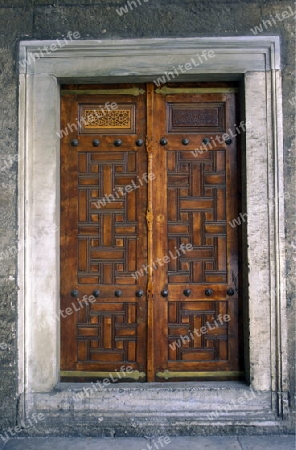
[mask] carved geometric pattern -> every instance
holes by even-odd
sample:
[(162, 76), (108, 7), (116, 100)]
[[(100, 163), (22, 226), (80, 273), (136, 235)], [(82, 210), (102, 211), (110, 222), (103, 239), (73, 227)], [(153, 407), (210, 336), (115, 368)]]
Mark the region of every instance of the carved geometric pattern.
[(201, 125), (205, 126), (207, 125), (218, 126), (218, 120), (217, 109), (204, 109), (194, 110), (190, 109), (186, 110), (178, 110), (174, 109), (172, 116), (172, 123), (174, 127), (183, 126), (193, 126), (195, 127)]
[(107, 135), (122, 134), (131, 134), (135, 133), (135, 119), (136, 105), (133, 103), (115, 103), (117, 104), (107, 102), (103, 105), (79, 104), (79, 134), (103, 134)]
[(131, 124), (131, 110), (119, 110), (111, 111), (106, 110), (102, 111), (86, 110), (85, 109), (84, 114), (85, 127), (88, 128), (130, 128)]
[(228, 359), (228, 322), (223, 321), (224, 314), (227, 314), (227, 303), (222, 301), (211, 302), (203, 301), (193, 302), (180, 301), (176, 302), (169, 302), (168, 307), (169, 318), (168, 329), (168, 342), (169, 360), (172, 362), (184, 361), (188, 362), (193, 361), (219, 361)]
[(131, 151), (125, 152), (87, 152), (81, 152), (78, 156), (78, 215), (79, 219), (78, 226), (78, 279), (80, 284), (92, 284), (111, 285), (116, 284), (135, 285), (136, 281), (131, 275), (137, 270), (135, 257), (138, 253), (138, 227), (137, 220), (138, 190), (133, 190), (128, 193), (124, 191), (125, 187), (133, 182), (137, 185), (136, 159), (136, 153)]
[(168, 177), (168, 198), (167, 202), (168, 210), (168, 250), (174, 253), (175, 248), (179, 248), (182, 243), (189, 243), (193, 246), (192, 250), (171, 261), (168, 266), (169, 283), (193, 283), (197, 284), (212, 283), (225, 283), (227, 279), (226, 264), (227, 253), (226, 242), (226, 172), (225, 151), (223, 149), (212, 151), (204, 152), (195, 156), (189, 151), (167, 151)]
[(100, 303), (90, 304), (79, 311), (79, 316), (77, 325), (78, 353), (78, 361), (83, 362), (88, 362), (105, 363), (111, 360), (114, 363), (136, 362), (137, 330), (137, 324), (136, 320), (137, 314), (137, 304), (124, 302), (109, 303)]
[(168, 103), (168, 132), (202, 132), (200, 131), (215, 132), (222, 131), (224, 127), (224, 103), (209, 103), (205, 104), (199, 103)]

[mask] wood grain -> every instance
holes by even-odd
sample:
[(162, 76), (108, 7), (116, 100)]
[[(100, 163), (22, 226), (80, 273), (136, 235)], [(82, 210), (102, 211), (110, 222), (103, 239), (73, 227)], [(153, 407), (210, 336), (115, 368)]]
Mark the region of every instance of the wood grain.
[[(236, 93), (224, 92), (211, 94), (173, 93), (166, 95), (157, 92), (153, 83), (138, 86), (140, 95), (116, 94), (116, 86), (100, 86), (105, 91), (113, 94), (79, 94), (79, 86), (74, 86), (64, 87), (61, 108), (62, 128), (74, 123), (82, 112), (112, 101), (133, 112), (131, 127), (121, 130), (117, 124), (112, 134), (112, 128), (92, 127), (90, 132), (85, 128), (73, 127), (61, 141), (61, 309), (71, 308), (72, 312), (61, 319), (61, 367), (62, 371), (100, 372), (99, 377), (118, 370), (124, 365), (146, 374), (142, 381), (164, 381), (160, 374), (167, 373), (170, 381), (195, 379), (197, 373), (210, 373), (208, 379), (221, 379), (221, 373), (227, 373), (226, 378), (242, 370), (241, 343), (241, 301), (239, 293), (239, 227), (232, 228), (228, 223), (239, 215), (238, 197), (240, 180), (238, 146), (236, 138), (227, 146), (221, 139), (223, 134), (236, 123)], [(90, 297), (95, 289), (101, 291), (99, 296), (93, 303), (81, 304), (83, 296)], [(79, 299), (74, 299), (70, 294), (73, 289), (78, 289)], [(120, 148), (114, 145), (115, 138), (123, 140)], [(72, 139), (79, 139), (78, 148), (71, 145)], [(234, 288), (234, 296), (227, 295), (227, 288)], [(99, 147), (93, 147), (93, 138), (100, 141)], [(220, 322), (227, 313), (232, 320)], [(138, 138), (145, 142), (142, 146), (135, 145)], [(205, 292), (209, 287), (214, 292), (209, 297)], [(151, 181), (143, 176), (150, 173), (154, 175)], [(138, 289), (143, 291), (143, 297), (135, 296)], [(166, 145), (159, 144), (162, 137), (168, 140)], [(205, 146), (202, 141), (209, 138), (211, 145)], [(167, 289), (170, 295), (163, 297), (161, 293)], [(120, 297), (114, 296), (117, 290), (123, 291)], [(185, 288), (190, 291), (189, 297), (184, 295)], [(186, 145), (181, 141), (186, 138), (190, 142)], [(127, 85), (123, 89), (136, 87)]]

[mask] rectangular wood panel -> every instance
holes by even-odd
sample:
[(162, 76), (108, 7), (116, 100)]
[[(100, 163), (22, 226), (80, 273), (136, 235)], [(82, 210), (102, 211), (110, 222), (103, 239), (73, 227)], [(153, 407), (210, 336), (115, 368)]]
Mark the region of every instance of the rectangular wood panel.
[(167, 102), (167, 106), (168, 116), (167, 120), (168, 124), (168, 133), (182, 133), (187, 132), (191, 133), (205, 131), (209, 133), (220, 132), (225, 128), (225, 110), (224, 112), (225, 105), (223, 102), (219, 103), (211, 102), (182, 102), (178, 101), (175, 95), (175, 101)]
[[(146, 148), (134, 145), (138, 136), (145, 137), (145, 96), (113, 96), (113, 100), (117, 105), (116, 112), (98, 116), (91, 123), (83, 122), (84, 126), (63, 138), (61, 155), (62, 177), (61, 195), (62, 199), (61, 264), (61, 308), (65, 309), (75, 303), (76, 309), (62, 321), (61, 333), (62, 337), (61, 369), (65, 371), (95, 371), (107, 374), (128, 365), (144, 373), (146, 369), (146, 327), (145, 320), (146, 308), (145, 293), (142, 298), (135, 295), (137, 290), (145, 290), (146, 276), (136, 279), (132, 274), (146, 262), (143, 251), (147, 246), (145, 215), (147, 204), (147, 183), (140, 184), (139, 180), (147, 169)], [(101, 105), (106, 103), (106, 96), (64, 95), (62, 107), (63, 126), (73, 122), (78, 115), (88, 117), (91, 111), (99, 111)], [(123, 148), (114, 145), (107, 135), (113, 134), (124, 142)], [(79, 291), (77, 300), (70, 295), (73, 290)], [(99, 146), (94, 146), (89, 137), (99, 140)], [(71, 145), (73, 138), (80, 142), (76, 147)], [(98, 298), (93, 296), (94, 291), (99, 291)]]
[[(238, 338), (238, 319), (239, 301), (237, 291), (238, 285), (234, 286), (233, 279), (237, 280), (238, 268), (237, 248), (238, 242), (237, 231), (228, 226), (229, 219), (238, 215), (237, 190), (237, 145), (234, 139), (229, 145), (222, 141), (217, 145), (201, 146), (203, 138), (211, 142), (211, 133), (219, 133), (220, 136), (235, 124), (235, 94), (189, 95), (172, 93), (168, 95), (157, 94), (156, 99), (156, 109), (164, 112), (160, 117), (156, 140), (166, 139), (167, 143), (158, 149), (163, 154), (162, 167), (155, 167), (157, 176), (167, 180), (166, 195), (161, 191), (155, 191), (155, 203), (165, 218), (166, 224), (161, 228), (156, 223), (155, 234), (155, 253), (169, 254), (179, 250), (179, 256), (160, 270), (155, 271), (154, 278), (156, 288), (155, 302), (160, 328), (157, 346), (156, 379), (188, 379), (191, 372), (194, 379), (196, 373), (219, 372), (224, 370), (236, 373), (240, 370)], [(183, 254), (181, 247), (191, 243), (191, 250)], [(235, 288), (233, 297), (226, 294), (229, 287)], [(164, 290), (168, 292), (167, 297), (161, 295)], [(166, 178), (161, 174), (166, 170)]]

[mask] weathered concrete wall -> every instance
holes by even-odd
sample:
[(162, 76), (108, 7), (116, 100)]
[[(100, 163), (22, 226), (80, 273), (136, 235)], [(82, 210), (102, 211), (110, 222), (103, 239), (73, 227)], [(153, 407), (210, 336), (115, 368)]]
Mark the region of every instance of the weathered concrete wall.
[[(295, 263), (292, 258), (293, 240), (295, 233), (295, 220), (293, 216), (293, 210), (295, 203), (295, 154), (292, 149), (295, 142), (295, 117), (296, 95), (293, 84), (295, 73), (294, 21), (292, 16), (282, 19), (283, 12), (291, 13), (295, 8), (292, 2), (273, 0), (241, 1), (227, 0), (205, 1), (193, 0), (136, 0), (138, 7), (122, 0), (75, 0), (50, 2), (50, 0), (0, 0), (0, 73), (1, 87), (0, 134), (0, 232), (2, 237), (0, 245), (0, 360), (1, 368), (0, 399), (0, 429), (6, 430), (10, 426), (15, 426), (18, 405), (17, 398), (17, 343), (15, 338), (17, 293), (17, 273), (16, 256), (17, 234), (17, 146), (18, 124), (17, 116), (18, 106), (18, 67), (17, 60), (18, 42), (23, 39), (56, 39), (67, 35), (68, 31), (78, 31), (83, 39), (99, 39), (155, 37), (224, 36), (239, 35), (254, 35), (251, 29), (257, 26), (261, 26), (262, 32), (257, 29), (257, 35), (280, 35), (282, 43), (283, 96), (285, 169), (287, 258), (287, 308), (290, 319), (289, 333), (291, 401), (293, 400), (293, 392), (295, 368), (293, 336), (293, 306), (295, 298)], [(127, 12), (120, 15), (115, 11), (124, 6)]]

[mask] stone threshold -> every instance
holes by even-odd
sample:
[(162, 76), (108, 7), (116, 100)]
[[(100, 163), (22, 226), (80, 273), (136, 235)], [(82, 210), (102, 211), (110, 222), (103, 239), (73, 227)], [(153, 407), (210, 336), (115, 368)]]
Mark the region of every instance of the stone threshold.
[(220, 382), (146, 383), (119, 383), (95, 391), (93, 383), (58, 383), (52, 391), (47, 393), (29, 393), (25, 397), (26, 410), (22, 417), (30, 418), (33, 413), (42, 413), (45, 419), (37, 423), (29, 433), (33, 435), (106, 436), (139, 436), (166, 433), (172, 435), (198, 434), (202, 435), (240, 433), (245, 434), (275, 434), (289, 431), (289, 426), (277, 417), (271, 407), (273, 395), (270, 391), (256, 391), (240, 381)]
[(238, 381), (220, 382), (144, 383), (118, 383), (104, 387), (102, 383), (58, 383), (52, 391), (47, 393), (34, 393), (26, 394), (27, 413), (35, 411), (44, 411), (54, 409), (59, 405), (58, 411), (65, 412), (73, 411), (77, 414), (87, 411), (116, 415), (121, 413), (139, 415), (150, 413), (171, 415), (181, 411), (183, 415), (202, 415), (206, 412), (218, 412), (220, 418), (226, 410), (226, 417), (229, 413), (242, 414), (246, 412), (265, 415), (270, 413), (275, 414), (271, 410), (272, 397), (270, 391), (256, 391), (242, 382)]

